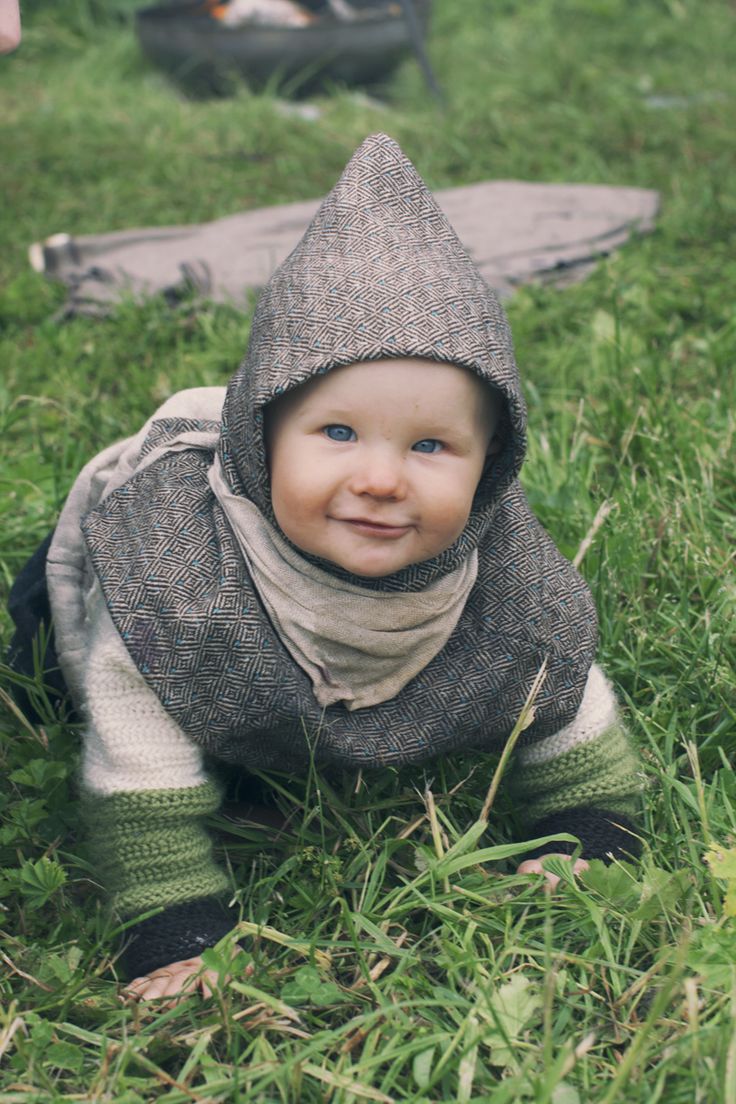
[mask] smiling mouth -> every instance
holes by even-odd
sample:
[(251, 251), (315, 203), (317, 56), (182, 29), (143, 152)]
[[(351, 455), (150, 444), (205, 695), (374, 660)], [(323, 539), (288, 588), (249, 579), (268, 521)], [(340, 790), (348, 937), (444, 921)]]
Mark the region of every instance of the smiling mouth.
[(404, 535), (410, 530), (411, 526), (407, 525), (390, 525), (373, 521), (367, 519), (353, 518), (339, 519), (365, 535), (380, 537), (387, 539), (396, 539)]

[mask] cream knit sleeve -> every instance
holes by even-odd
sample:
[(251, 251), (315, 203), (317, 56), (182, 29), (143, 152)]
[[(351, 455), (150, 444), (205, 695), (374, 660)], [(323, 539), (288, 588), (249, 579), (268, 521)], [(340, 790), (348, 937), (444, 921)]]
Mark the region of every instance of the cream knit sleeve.
[[(138, 917), (157, 908), (169, 909), (221, 897), (229, 883), (214, 861), (211, 843), (202, 819), (219, 807), (219, 788), (206, 776), (200, 751), (169, 716), (132, 661), (102, 602), (92, 610), (89, 654), (85, 672), (85, 706), (89, 722), (85, 731), (82, 776), (84, 806), (95, 863), (117, 913), (125, 919)], [(163, 949), (160, 965), (172, 960)]]
[(85, 790), (101, 795), (125, 792), (171, 790), (200, 786), (207, 781), (203, 769), (201, 752), (168, 714), (135, 665), (114, 626), (108, 611), (103, 607), (95, 609), (85, 673), (85, 702), (88, 721), (84, 741), (82, 779)]

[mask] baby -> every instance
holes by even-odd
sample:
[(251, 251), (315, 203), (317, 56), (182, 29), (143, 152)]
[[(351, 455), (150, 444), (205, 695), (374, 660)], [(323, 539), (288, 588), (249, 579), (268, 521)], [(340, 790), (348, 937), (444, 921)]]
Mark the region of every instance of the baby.
[[(202, 818), (219, 807), (220, 792), (207, 773), (205, 757), (239, 768), (304, 770), (310, 759), (349, 770), (415, 763), (461, 750), (502, 748), (544, 660), (547, 672), (531, 724), (517, 745), (511, 783), (529, 838), (570, 832), (580, 841), (582, 859), (636, 853), (637, 763), (617, 717), (612, 690), (594, 660), (597, 621), (589, 590), (532, 515), (517, 477), (525, 449), (525, 410), (506, 316), (414, 169), (391, 138), (379, 134), (361, 144), (294, 251), (269, 281), (257, 307), (246, 359), (227, 387), (186, 391), (170, 399), (135, 437), (107, 449), (82, 471), (68, 498), (48, 554), (47, 574), (60, 664), (85, 726), (83, 802), (99, 865), (118, 915), (135, 922), (125, 960), (136, 996), (176, 996), (201, 968), (201, 953), (233, 927), (225, 876), (214, 861)], [(538, 857), (519, 869), (540, 869)]]

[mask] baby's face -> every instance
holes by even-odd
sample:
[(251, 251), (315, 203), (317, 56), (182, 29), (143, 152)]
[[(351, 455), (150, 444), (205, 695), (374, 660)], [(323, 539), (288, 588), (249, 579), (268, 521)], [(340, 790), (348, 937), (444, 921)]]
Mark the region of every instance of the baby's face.
[(297, 547), (363, 577), (382, 577), (438, 555), (455, 541), (465, 527), (498, 417), (491, 392), (471, 372), (454, 365), (413, 358), (359, 363), (331, 370), (267, 407), (267, 440), (273, 512), (282, 531)]

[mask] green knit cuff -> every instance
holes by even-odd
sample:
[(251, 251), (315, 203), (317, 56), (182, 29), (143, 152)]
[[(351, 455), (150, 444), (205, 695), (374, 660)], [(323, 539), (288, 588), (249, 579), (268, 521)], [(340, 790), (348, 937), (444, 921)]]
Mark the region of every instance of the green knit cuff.
[(208, 783), (183, 789), (120, 792), (105, 796), (89, 791), (83, 793), (83, 811), (90, 835), (94, 861), (103, 882), (111, 896), (114, 909), (124, 916), (133, 916), (158, 906), (172, 906), (191, 899), (219, 895), (226, 891), (229, 882), (212, 857), (212, 844), (201, 819), (219, 808), (221, 794), (214, 784)]
[(634, 816), (639, 809), (639, 795), (642, 789), (639, 761), (624, 730), (618, 725), (606, 730), (593, 740), (577, 746), (543, 763), (528, 762), (518, 759), (511, 777), (511, 791), (516, 803), (522, 807), (525, 821), (532, 822), (564, 809), (587, 806)]

